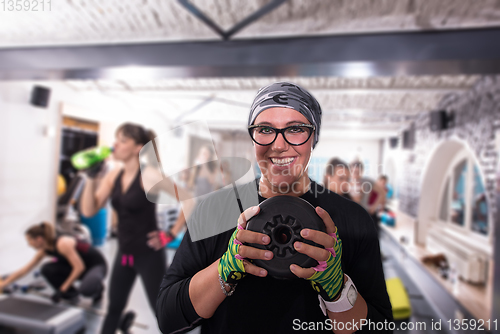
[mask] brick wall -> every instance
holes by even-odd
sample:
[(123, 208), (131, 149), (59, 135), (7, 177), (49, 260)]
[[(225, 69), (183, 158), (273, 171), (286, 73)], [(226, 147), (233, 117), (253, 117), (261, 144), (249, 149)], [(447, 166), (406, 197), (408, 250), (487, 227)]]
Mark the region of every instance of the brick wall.
[(457, 137), (467, 142), (475, 154), (485, 177), (484, 183), (487, 190), (490, 210), (495, 213), (495, 182), (498, 153), (495, 144), (495, 132), (500, 130), (500, 76), (489, 76), (479, 79), (473, 88), (465, 92), (451, 94), (446, 96), (439, 102), (438, 109), (442, 109), (455, 112), (455, 124), (453, 128), (437, 132), (430, 132), (430, 113), (424, 113), (420, 114), (415, 122), (416, 136), (416, 143), (414, 149), (410, 152), (404, 162), (400, 174), (398, 187), (399, 193), (399, 209), (414, 217), (417, 217), (420, 193), (420, 184), (424, 167), (430, 153), (440, 142), (452, 137)]

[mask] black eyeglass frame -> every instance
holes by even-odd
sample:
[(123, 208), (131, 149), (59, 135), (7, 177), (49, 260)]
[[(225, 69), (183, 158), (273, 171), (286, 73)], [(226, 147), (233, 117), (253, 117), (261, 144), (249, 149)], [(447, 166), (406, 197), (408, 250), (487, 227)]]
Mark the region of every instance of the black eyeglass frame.
[[(273, 144), (277, 138), (280, 133), (281, 133), (285, 141), (290, 145), (295, 146), (299, 146), (305, 144), (310, 138), (312, 134), (315, 130), (315, 126), (311, 124), (296, 124), (281, 129), (275, 128), (271, 126), (265, 125), (252, 125), (248, 127), (248, 131), (251, 138), (255, 143), (261, 146), (268, 146)], [(307, 139), (303, 142), (299, 144), (293, 144), (288, 141), (285, 135), (285, 131), (290, 128), (294, 128), (292, 127), (307, 127), (313, 130), (309, 132), (309, 135)], [(261, 144), (259, 143), (253, 138), (252, 133), (252, 129), (257, 128), (259, 127), (263, 127), (273, 129), (275, 132), (275, 138), (268, 144)]]

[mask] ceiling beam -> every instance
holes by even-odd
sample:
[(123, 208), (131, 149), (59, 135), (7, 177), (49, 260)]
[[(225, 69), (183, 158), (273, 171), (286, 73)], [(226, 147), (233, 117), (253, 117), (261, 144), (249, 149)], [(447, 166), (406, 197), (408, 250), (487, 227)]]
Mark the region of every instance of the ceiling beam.
[(349, 35), (251, 40), (239, 40), (208, 42), (154, 43), (119, 45), (110, 45), (0, 49), (0, 79), (129, 79), (149, 79), (206, 77), (328, 76), (351, 77), (420, 75), (494, 74), (500, 73), (500, 43), (492, 42), (500, 39), (500, 29), (478, 29), (468, 30)]
[(288, 0), (273, 0), (268, 3), (241, 21), (236, 24), (231, 28), (229, 30), (225, 31), (215, 22), (211, 19), (196, 6), (188, 0), (178, 0), (179, 3), (193, 15), (222, 37), (223, 40), (229, 40), (232, 36), (245, 27), (250, 24), (264, 16), (278, 7)]

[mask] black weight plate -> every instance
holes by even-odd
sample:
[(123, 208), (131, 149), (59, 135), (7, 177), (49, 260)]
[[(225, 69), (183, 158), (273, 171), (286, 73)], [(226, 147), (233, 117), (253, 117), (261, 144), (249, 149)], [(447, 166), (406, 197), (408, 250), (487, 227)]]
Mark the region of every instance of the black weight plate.
[(322, 248), (324, 247), (311, 241), (305, 239), (300, 235), (300, 231), (304, 228), (318, 230), (324, 232), (326, 231), (324, 223), (320, 217), (316, 214), (315, 209), (310, 203), (298, 197), (288, 196), (277, 196), (264, 200), (260, 205), (260, 211), (258, 215), (251, 218), (247, 224), (247, 229), (253, 231), (269, 235), (271, 240), (268, 245), (254, 244), (248, 244), (254, 247), (272, 251), (274, 255), (273, 259), (269, 260), (262, 260), (258, 259), (252, 260), (254, 264), (267, 270), (268, 274), (276, 278), (296, 278), (297, 276), (292, 273), (288, 267), (292, 264), (296, 264), (304, 268), (314, 267), (319, 264), (317, 261), (304, 254), (297, 252), (293, 246), (294, 242), (298, 241)]

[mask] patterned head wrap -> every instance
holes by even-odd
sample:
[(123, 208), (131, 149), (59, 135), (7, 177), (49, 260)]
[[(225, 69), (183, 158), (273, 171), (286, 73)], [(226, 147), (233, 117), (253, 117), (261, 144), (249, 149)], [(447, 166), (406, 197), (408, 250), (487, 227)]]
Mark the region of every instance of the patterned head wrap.
[(293, 109), (299, 112), (306, 117), (309, 122), (316, 127), (314, 135), (313, 148), (314, 148), (319, 138), (322, 111), (318, 101), (306, 90), (295, 84), (287, 82), (280, 82), (271, 84), (260, 89), (257, 94), (251, 107), (248, 123), (248, 126), (252, 125), (259, 114), (266, 109), (277, 107), (283, 107)]

